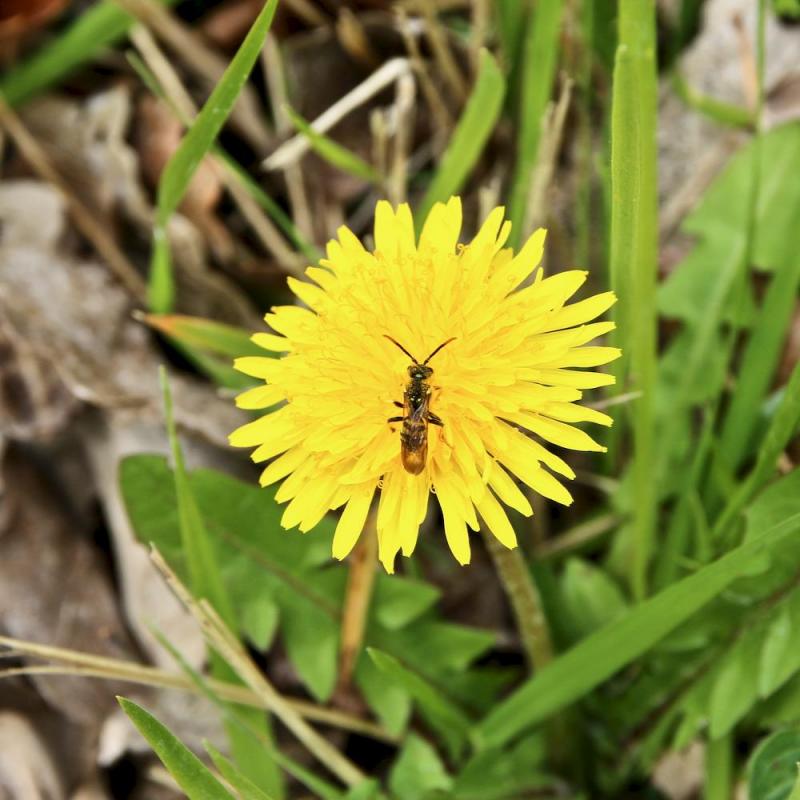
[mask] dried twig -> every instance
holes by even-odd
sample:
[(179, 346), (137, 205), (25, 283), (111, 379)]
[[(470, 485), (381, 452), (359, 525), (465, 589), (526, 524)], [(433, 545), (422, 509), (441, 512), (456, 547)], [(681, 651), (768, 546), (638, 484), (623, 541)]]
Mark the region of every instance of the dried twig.
[(393, 109), (396, 116), (395, 133), (387, 182), (387, 195), (392, 203), (398, 204), (406, 200), (406, 190), (408, 175), (409, 152), (411, 143), (416, 94), (416, 85), (411, 75), (404, 75), (399, 78), (396, 85), (396, 97)]
[[(277, 134), (287, 136), (293, 127), (286, 111), (287, 99), (285, 72), (279, 45), (273, 34), (269, 33), (261, 55), (264, 75), (272, 109), (275, 116)], [(285, 167), (284, 174), (295, 225), (309, 239), (314, 240), (314, 228), (302, 171), (298, 163), (294, 163)]]
[[(408, 59), (397, 57), (388, 61), (361, 83), (338, 100), (311, 123), (311, 128), (320, 133), (326, 133), (351, 112), (365, 103), (404, 74), (408, 74), (411, 68)], [(284, 169), (289, 165), (299, 160), (310, 148), (310, 143), (304, 135), (298, 134), (282, 145), (263, 162), (263, 167), (268, 170)]]
[(177, 596), (196, 619), (209, 646), (223, 657), (246, 685), (261, 699), (264, 704), (297, 738), (309, 751), (347, 786), (353, 786), (365, 780), (365, 774), (324, 738), (318, 734), (272, 685), (253, 662), (237, 638), (227, 627), (213, 607), (206, 600), (196, 601), (156, 550), (152, 552), (152, 560)]
[(415, 9), (425, 20), (425, 32), (435, 59), (445, 80), (460, 103), (465, 102), (468, 95), (468, 88), (467, 83), (454, 57), (448, 41), (447, 35), (437, 17), (437, 12), (433, 4), (425, 0), (421, 0), (416, 4)]
[(404, 10), (400, 9), (397, 13), (398, 27), (415, 74), (420, 84), (421, 91), (430, 112), (434, 130), (433, 135), (436, 153), (443, 151), (450, 131), (454, 126), (454, 122), (448, 110), (448, 106), (431, 76), (420, 51), (417, 39), (417, 25), (408, 18)]
[(542, 122), (543, 129), (537, 162), (532, 179), (528, 198), (527, 211), (523, 225), (523, 235), (527, 235), (538, 225), (545, 221), (546, 199), (562, 139), (564, 124), (571, 96), (572, 80), (567, 77), (563, 80), (559, 97), (555, 105), (549, 106)]

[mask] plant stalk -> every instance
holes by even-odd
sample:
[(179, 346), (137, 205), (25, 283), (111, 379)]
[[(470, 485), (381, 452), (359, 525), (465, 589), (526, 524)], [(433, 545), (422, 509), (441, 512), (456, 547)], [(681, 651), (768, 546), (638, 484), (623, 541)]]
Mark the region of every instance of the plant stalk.
[(553, 660), (553, 649), (549, 628), (539, 592), (534, 582), (520, 549), (508, 549), (491, 534), (486, 534), (485, 539), (487, 548), (511, 606), (529, 665), (540, 669)]

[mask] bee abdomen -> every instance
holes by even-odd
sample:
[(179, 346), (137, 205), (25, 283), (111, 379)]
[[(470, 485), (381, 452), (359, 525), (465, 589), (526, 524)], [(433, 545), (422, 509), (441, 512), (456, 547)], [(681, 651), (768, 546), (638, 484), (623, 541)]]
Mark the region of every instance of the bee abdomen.
[(427, 438), (427, 432), (425, 423), (406, 421), (401, 432), (401, 440), (404, 446), (410, 450), (417, 450), (426, 444)]

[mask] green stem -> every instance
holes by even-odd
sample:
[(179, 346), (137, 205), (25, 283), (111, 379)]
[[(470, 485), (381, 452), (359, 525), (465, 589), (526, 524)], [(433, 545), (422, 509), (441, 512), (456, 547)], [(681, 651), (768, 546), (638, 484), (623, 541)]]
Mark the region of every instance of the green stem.
[(554, 659), (550, 633), (540, 595), (519, 548), (508, 549), (490, 534), (485, 537), (486, 545), (512, 609), (529, 665), (541, 668)]

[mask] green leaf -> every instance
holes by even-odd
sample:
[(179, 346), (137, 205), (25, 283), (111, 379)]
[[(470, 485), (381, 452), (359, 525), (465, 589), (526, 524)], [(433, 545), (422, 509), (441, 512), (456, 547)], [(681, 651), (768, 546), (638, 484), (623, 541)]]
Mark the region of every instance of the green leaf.
[(117, 698), (123, 710), (153, 749), (166, 768), (190, 800), (236, 800), (225, 789), (206, 766), (162, 724), (147, 711), (131, 701), (124, 698)]
[(412, 733), (406, 739), (397, 759), (392, 767), (389, 777), (389, 787), (399, 800), (423, 800), (428, 793), (438, 790), (450, 790), (453, 782), (436, 750), (426, 741)]
[(376, 170), (359, 156), (313, 128), (311, 124), (289, 106), (283, 106), (290, 120), (296, 129), (306, 137), (312, 149), (322, 158), (333, 166), (356, 177), (371, 183), (375, 183), (380, 180), (380, 176)]
[(494, 127), (501, 110), (505, 91), (505, 79), (490, 53), (484, 49), (481, 53), (479, 70), (475, 85), (455, 129), (437, 170), (415, 214), (415, 224), (418, 233), (435, 202), (444, 202), (461, 189), (474, 167)]
[(748, 767), (748, 796), (750, 800), (795, 800), (798, 795), (798, 762), (800, 762), (800, 733), (796, 730), (788, 730), (774, 733), (765, 739), (756, 749), (751, 757)]
[(384, 675), (366, 653), (362, 653), (357, 663), (354, 676), (355, 681), (367, 703), (390, 733), (398, 735), (405, 729), (411, 714), (412, 704), (410, 693), (400, 684), (387, 682)]
[(598, 566), (578, 558), (571, 558), (567, 562), (562, 579), (561, 589), (564, 613), (576, 638), (583, 638), (621, 615), (626, 609), (627, 605), (621, 590), (611, 577)]
[[(71, 26), (25, 60), (7, 71), (0, 82), (0, 92), (8, 104), (14, 106), (22, 103), (56, 83), (79, 66), (90, 61), (122, 38), (136, 21), (115, 2), (106, 0), (88, 8), (77, 16)], [(173, 5), (177, 0), (155, 0), (166, 6)]]
[(796, 647), (797, 636), (800, 631), (800, 591), (795, 591), (781, 607), (771, 623), (766, 634), (758, 675), (758, 695), (763, 698), (769, 696), (778, 689), (800, 670), (800, 648)]
[(800, 529), (800, 512), (761, 532), (759, 536), (741, 545), (694, 573), (644, 601), (543, 668), (508, 698), (499, 703), (477, 727), (476, 738), (483, 746), (499, 746), (529, 727), (538, 723), (586, 694), (623, 667), (641, 655), (718, 595), (738, 577), (746, 572), (753, 559), (783, 543)]
[(277, 601), (281, 610), (284, 638), (288, 655), (306, 686), (319, 701), (323, 702), (329, 699), (335, 687), (338, 668), (339, 632), (339, 623), (307, 598), (283, 588), (278, 592)]
[(452, 795), (460, 800), (514, 800), (538, 792), (548, 794), (542, 790), (552, 787), (553, 781), (544, 771), (546, 756), (545, 738), (539, 731), (524, 738), (511, 748), (486, 750), (475, 754), (456, 777)]
[(154, 229), (154, 251), (149, 288), (150, 300), (155, 302), (151, 310), (164, 313), (172, 308), (173, 283), (166, 236), (166, 224), (182, 200), (196, 169), (211, 149), (217, 136), (225, 123), (257, 59), (271, 25), (278, 0), (268, 0), (259, 14), (225, 72), (164, 169), (159, 182), (157, 199), (156, 222)]
[(531, 183), (538, 156), (543, 117), (551, 97), (559, 50), (563, 0), (541, 0), (529, 14), (524, 42), (516, 160), (514, 175), (510, 191), (509, 212), (512, 228), (509, 244), (516, 249), (520, 246)]
[(367, 779), (351, 789), (346, 794), (344, 800), (378, 800), (380, 789), (380, 784), (375, 780), (371, 779)]
[(380, 624), (390, 630), (395, 630), (406, 626), (430, 608), (440, 596), (439, 590), (424, 582), (394, 575), (390, 576), (380, 573), (377, 578), (374, 596), (374, 613)]
[[(316, 698), (326, 698), (335, 682), (341, 613), (347, 567), (331, 560), (331, 546), (335, 523), (327, 517), (308, 536), (281, 528), (282, 509), (274, 500), (274, 488), (260, 488), (212, 470), (195, 470), (188, 477), (208, 535), (212, 538), (224, 584), (230, 596), (240, 631), (259, 648), (270, 642), (276, 622), (296, 672)], [(479, 712), (491, 705), (508, 681), (508, 671), (498, 674), (471, 668), (471, 663), (494, 644), (494, 634), (441, 621), (430, 604), (438, 592), (420, 581), (401, 579), (393, 586), (396, 577), (378, 577), (364, 641), (403, 659), (403, 663), (434, 684), (447, 687), (453, 699)], [(181, 578), (187, 578), (187, 566), (180, 539), (173, 478), (163, 456), (136, 455), (123, 460), (120, 472), (121, 489), (136, 536), (144, 542), (153, 541)], [(370, 706), (389, 730), (399, 734), (406, 725), (410, 710), (410, 695), (400, 684), (389, 684), (365, 653), (357, 662), (354, 678)]]
[(470, 726), (468, 717), (436, 688), (419, 675), (401, 664), (395, 657), (374, 648), (368, 648), (367, 652), (374, 663), (390, 682), (396, 683), (403, 687), (417, 703), (421, 713), (442, 739), (453, 756), (457, 756), (463, 749)]
[(224, 779), (235, 789), (241, 800), (271, 800), (270, 796), (264, 792), (246, 776), (238, 770), (234, 764), (212, 745), (206, 741), (204, 745), (215, 766)]
[(757, 627), (745, 632), (727, 655), (713, 688), (709, 704), (710, 727), (710, 736), (715, 739), (725, 736), (750, 709), (757, 699), (758, 668), (763, 640), (763, 631)]

